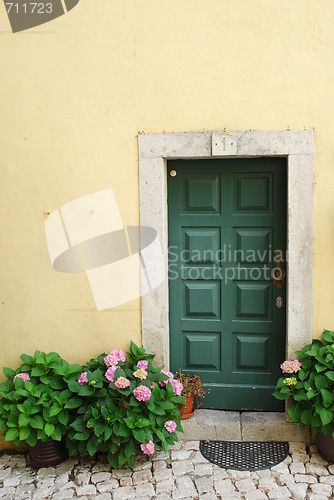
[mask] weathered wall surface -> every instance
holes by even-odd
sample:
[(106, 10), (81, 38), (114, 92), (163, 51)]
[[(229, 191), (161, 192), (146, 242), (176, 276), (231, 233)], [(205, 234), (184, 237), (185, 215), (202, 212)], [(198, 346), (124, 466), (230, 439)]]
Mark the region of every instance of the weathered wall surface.
[(0, 161), (1, 165), (0, 201), (1, 227), (0, 297), (1, 339), (0, 365), (16, 366), (20, 353), (37, 349), (55, 350), (71, 361), (83, 361), (95, 354), (116, 347), (126, 348), (130, 339), (141, 342), (139, 298), (116, 308), (97, 312), (85, 274), (62, 274), (52, 269), (46, 244), (44, 224), (47, 211), (52, 212), (70, 201), (112, 187), (124, 225), (138, 225), (139, 216), (137, 133), (144, 132), (222, 130), (258, 130), (315, 129), (314, 294), (313, 332), (317, 337), (324, 327), (334, 328), (333, 214), (334, 98), (334, 6), (330, 0), (283, 0), (279, 2), (272, 0), (189, 0), (164, 2), (160, 0), (82, 0), (69, 13), (47, 24), (15, 34), (11, 32), (4, 5), (0, 3), (1, 67)]

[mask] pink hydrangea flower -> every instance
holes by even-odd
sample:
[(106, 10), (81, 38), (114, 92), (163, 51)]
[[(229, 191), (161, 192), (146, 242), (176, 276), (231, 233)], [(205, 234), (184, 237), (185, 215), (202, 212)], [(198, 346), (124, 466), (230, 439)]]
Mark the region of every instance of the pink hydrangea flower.
[(142, 369), (146, 371), (147, 373), (148, 369), (148, 361), (146, 360), (142, 360), (138, 361), (137, 365), (138, 369)]
[(109, 366), (117, 365), (119, 361), (125, 362), (126, 360), (126, 356), (124, 351), (120, 349), (120, 350), (114, 349), (116, 350), (112, 350), (104, 359), (104, 361), (105, 365), (111, 367)]
[(175, 421), (171, 420), (165, 422), (164, 426), (169, 433), (173, 433), (175, 430), (177, 425)]
[(180, 396), (181, 396), (183, 387), (182, 383), (178, 380), (176, 379), (172, 381), (172, 384), (175, 395)]
[(106, 379), (110, 381), (110, 382), (114, 382), (114, 377), (115, 371), (116, 371), (118, 367), (115, 365), (114, 365), (109, 368), (108, 369), (105, 374)]
[(20, 378), (21, 379), (25, 382), (29, 381), (30, 379), (30, 378), (29, 374), (25, 373), (18, 373), (18, 374), (14, 376), (13, 381), (14, 384), (16, 379), (16, 378)]
[(115, 385), (116, 387), (120, 389), (123, 389), (130, 386), (130, 381), (124, 377), (120, 377), (116, 380)]
[(140, 385), (133, 390), (133, 394), (138, 401), (149, 401), (151, 396), (151, 390), (147, 387), (143, 385)]
[(143, 453), (147, 455), (150, 455), (154, 453), (154, 451), (155, 447), (154, 444), (151, 439), (147, 444), (141, 444), (140, 447)]
[(133, 373), (133, 376), (136, 378), (142, 379), (140, 380), (145, 380), (147, 377), (147, 372), (143, 369), (142, 368), (137, 370)]
[(88, 382), (87, 376), (87, 372), (83, 372), (78, 379), (78, 383), (81, 385), (83, 385)]
[(166, 386), (169, 380), (172, 384), (173, 380), (173, 374), (170, 372), (163, 369), (162, 368), (161, 373), (162, 373), (168, 376), (168, 379), (165, 380), (158, 383), (162, 386)]
[(297, 373), (301, 368), (301, 362), (296, 359), (292, 361), (291, 360), (287, 360), (285, 361), (280, 365), (280, 369), (281, 367), (283, 373), (288, 373), (292, 374), (293, 373)]

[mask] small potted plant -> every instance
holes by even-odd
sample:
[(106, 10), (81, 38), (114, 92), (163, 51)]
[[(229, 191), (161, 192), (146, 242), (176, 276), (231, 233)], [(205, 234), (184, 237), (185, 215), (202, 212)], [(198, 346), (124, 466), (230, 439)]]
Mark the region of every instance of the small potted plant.
[(27, 444), (29, 448), (30, 465), (37, 467), (56, 465), (66, 459), (68, 455), (63, 438), (68, 431), (77, 409), (81, 404), (81, 399), (68, 388), (68, 383), (72, 378), (76, 379), (82, 370), (82, 366), (75, 364), (70, 365), (55, 352), (46, 353), (38, 351), (32, 356), (21, 354), (22, 365), (15, 370), (8, 368), (2, 369), (7, 378), (5, 382), (0, 383), (0, 429), (3, 433), (6, 441), (13, 441), (16, 446)]
[(195, 410), (195, 405), (198, 409), (199, 405), (199, 398), (204, 397), (205, 393), (204, 385), (200, 378), (200, 376), (196, 374), (191, 375), (182, 373), (180, 370), (176, 375), (176, 379), (179, 380), (183, 387), (181, 392), (182, 396), (186, 398), (184, 405), (179, 407), (181, 414), (181, 419), (187, 419), (192, 417)]
[(316, 433), (317, 445), (320, 453), (327, 458), (334, 461), (334, 338), (334, 332), (325, 329), (322, 336), (322, 340), (315, 339), (296, 353), (299, 358), (292, 361), (284, 361), (281, 366), (283, 376), (278, 380), (276, 388), (273, 394), (277, 399), (289, 401), (288, 412), (292, 421), (312, 428)]

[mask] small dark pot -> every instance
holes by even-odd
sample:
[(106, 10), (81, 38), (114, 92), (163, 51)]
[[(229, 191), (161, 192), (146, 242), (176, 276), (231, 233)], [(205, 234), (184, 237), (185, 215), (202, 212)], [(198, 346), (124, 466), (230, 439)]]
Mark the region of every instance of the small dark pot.
[(327, 434), (329, 435), (324, 435), (323, 433), (319, 432), (316, 435), (316, 442), (318, 449), (319, 453), (326, 459), (331, 462), (334, 462), (334, 440), (331, 433)]
[(68, 457), (68, 451), (63, 441), (57, 441), (50, 439), (45, 442), (38, 441), (34, 447), (29, 447), (29, 462), (31, 466), (36, 468), (47, 467), (57, 465), (65, 461)]

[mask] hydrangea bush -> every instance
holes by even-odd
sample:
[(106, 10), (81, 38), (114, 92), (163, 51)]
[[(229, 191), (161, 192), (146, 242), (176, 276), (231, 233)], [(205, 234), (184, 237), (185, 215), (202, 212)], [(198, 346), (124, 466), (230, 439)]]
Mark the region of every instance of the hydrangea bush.
[(315, 339), (312, 343), (307, 345), (301, 350), (296, 352), (299, 359), (285, 361), (281, 365), (283, 376), (278, 380), (276, 388), (273, 394), (277, 399), (284, 400), (289, 400), (290, 404), (288, 408), (288, 412), (293, 422), (298, 422), (304, 425), (310, 426), (317, 432), (319, 431), (326, 435), (330, 432), (334, 434), (334, 332), (325, 329), (322, 336), (322, 341)]
[(107, 453), (109, 462), (114, 468), (121, 467), (127, 462), (130, 467), (135, 467), (138, 455), (152, 455), (159, 447), (165, 450), (178, 439), (175, 431), (182, 431), (178, 406), (186, 400), (181, 395), (182, 385), (171, 373), (151, 364), (154, 356), (146, 353), (144, 348), (140, 348), (131, 341), (130, 350), (126, 355), (122, 350), (114, 350), (107, 354), (102, 354), (89, 362), (76, 381), (69, 381), (69, 389), (81, 398), (82, 402), (77, 417), (70, 427), (68, 444), (70, 455), (78, 453), (87, 453), (92, 456), (99, 452)]
[(15, 370), (8, 368), (2, 369), (7, 378), (5, 382), (0, 383), (0, 429), (3, 433), (6, 441), (14, 441), (15, 445), (29, 444), (33, 448), (38, 440), (43, 442), (49, 439), (60, 441), (68, 431), (70, 423), (74, 420), (75, 411), (81, 404), (81, 399), (68, 388), (68, 382), (77, 379), (82, 370), (82, 366), (78, 364), (70, 364), (54, 352), (47, 353), (36, 351), (33, 357), (23, 353), (20, 359), (24, 362)]

